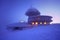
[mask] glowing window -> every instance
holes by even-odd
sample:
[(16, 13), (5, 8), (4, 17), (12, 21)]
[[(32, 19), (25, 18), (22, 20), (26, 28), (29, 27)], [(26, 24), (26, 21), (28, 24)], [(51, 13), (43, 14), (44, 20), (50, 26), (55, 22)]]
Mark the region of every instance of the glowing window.
[(39, 22), (35, 22), (36, 26), (38, 23)]
[(34, 22), (31, 23), (34, 24)]
[(47, 24), (45, 21), (44, 24)]
[(39, 23), (42, 24), (42, 22)]

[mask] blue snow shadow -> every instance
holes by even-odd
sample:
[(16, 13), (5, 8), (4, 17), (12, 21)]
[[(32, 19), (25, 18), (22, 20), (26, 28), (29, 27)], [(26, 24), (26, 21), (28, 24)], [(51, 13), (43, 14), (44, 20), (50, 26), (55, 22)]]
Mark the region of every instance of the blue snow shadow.
[(11, 31), (13, 32), (10, 31), (6, 32), (4, 36), (5, 36), (5, 39), (3, 40), (60, 40), (60, 24), (50, 24), (52, 25), (44, 26), (37, 26), (30, 29), (25, 30), (21, 30), (20, 32), (20, 30), (16, 31)]

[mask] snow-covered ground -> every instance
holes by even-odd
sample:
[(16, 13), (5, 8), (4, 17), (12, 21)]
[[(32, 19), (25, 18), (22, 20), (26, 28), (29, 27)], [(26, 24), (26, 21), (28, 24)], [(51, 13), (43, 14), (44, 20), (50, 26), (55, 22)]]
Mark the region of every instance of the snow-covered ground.
[(50, 24), (52, 25), (44, 26), (36, 26), (36, 27), (24, 30), (22, 30), (10, 31), (6, 29), (6, 31), (2, 32), (1, 33), (1, 38), (0, 36), (1, 39), (0, 40), (60, 40), (60, 24)]

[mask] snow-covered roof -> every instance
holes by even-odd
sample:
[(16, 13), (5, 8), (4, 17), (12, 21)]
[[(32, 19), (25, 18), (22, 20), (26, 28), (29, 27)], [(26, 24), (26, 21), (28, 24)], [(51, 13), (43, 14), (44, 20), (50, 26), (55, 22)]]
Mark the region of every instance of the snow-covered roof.
[(29, 8), (28, 11), (39, 11), (35, 8)]
[(27, 16), (39, 15), (40, 15), (40, 12), (35, 8), (29, 8), (26, 13)]

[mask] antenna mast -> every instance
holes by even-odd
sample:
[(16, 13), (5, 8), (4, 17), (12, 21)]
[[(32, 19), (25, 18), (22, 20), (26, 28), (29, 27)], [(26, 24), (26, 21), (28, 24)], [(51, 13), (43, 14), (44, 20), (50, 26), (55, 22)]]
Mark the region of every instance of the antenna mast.
[(33, 0), (31, 0), (31, 4), (30, 7), (33, 8)]

